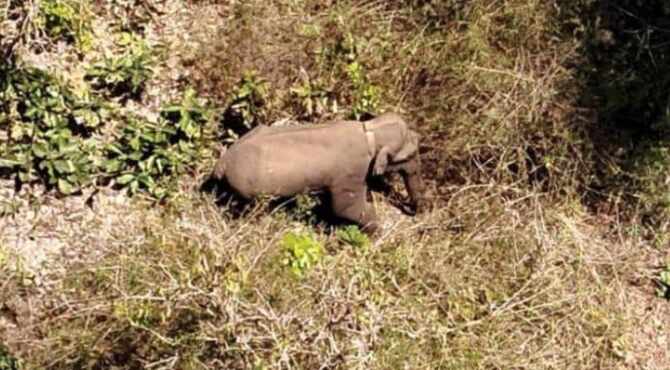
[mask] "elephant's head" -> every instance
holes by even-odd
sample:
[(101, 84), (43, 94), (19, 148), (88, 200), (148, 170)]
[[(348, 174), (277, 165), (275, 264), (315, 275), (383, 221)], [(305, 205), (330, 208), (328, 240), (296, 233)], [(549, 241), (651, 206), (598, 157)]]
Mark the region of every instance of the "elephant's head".
[(417, 213), (423, 209), (422, 201), (424, 188), (421, 176), (421, 164), (419, 154), (419, 135), (408, 127), (404, 120), (396, 114), (388, 113), (366, 123), (366, 128), (374, 133), (375, 139), (375, 155), (373, 160), (372, 171), (373, 175), (381, 175), (388, 172), (398, 171), (402, 176), (410, 198), (411, 205)]

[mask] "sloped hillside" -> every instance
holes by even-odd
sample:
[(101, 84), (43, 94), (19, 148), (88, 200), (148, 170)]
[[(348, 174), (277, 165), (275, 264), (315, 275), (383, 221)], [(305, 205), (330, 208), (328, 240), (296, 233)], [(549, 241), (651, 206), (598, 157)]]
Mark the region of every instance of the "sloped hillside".
[[(670, 244), (670, 111), (668, 93), (670, 86), (670, 9), (664, 1), (551, 0), (395, 1), (332, 0), (165, 1), (0, 0), (0, 234), (0, 369), (333, 369), (665, 369), (669, 363)], [(383, 232), (372, 241), (355, 227), (328, 225), (318, 214), (320, 199), (303, 194), (284, 207), (261, 200), (240, 214), (202, 188), (222, 144), (227, 146), (256, 125), (310, 124), (340, 118), (364, 120), (389, 110), (401, 113), (421, 135), (420, 149), (429, 210), (412, 218), (399, 211), (405, 190), (393, 175), (370, 194), (382, 221)]]

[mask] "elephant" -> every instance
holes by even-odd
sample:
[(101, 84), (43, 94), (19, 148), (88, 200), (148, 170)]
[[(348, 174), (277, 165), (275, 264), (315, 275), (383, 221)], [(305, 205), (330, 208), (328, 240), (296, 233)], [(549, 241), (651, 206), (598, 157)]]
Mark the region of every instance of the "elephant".
[(326, 191), (330, 194), (332, 211), (337, 217), (359, 225), (365, 233), (372, 236), (377, 234), (379, 227), (375, 209), (367, 200), (367, 180), (370, 175), (377, 176), (392, 172), (399, 173), (403, 178), (410, 200), (409, 204), (415, 214), (421, 211), (424, 186), (421, 176), (421, 164), (418, 151), (419, 136), (398, 113), (385, 113), (367, 121), (336, 120), (320, 124), (283, 127), (269, 126), (257, 126), (228, 148), (223, 148), (214, 168), (210, 178), (218, 182), (224, 181), (238, 195), (247, 200), (261, 196), (272, 196), (287, 197), (310, 191)]

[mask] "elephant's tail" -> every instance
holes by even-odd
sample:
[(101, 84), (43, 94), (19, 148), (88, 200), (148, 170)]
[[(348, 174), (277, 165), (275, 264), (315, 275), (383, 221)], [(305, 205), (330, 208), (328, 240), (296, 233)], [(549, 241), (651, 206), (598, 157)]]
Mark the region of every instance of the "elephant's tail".
[(220, 150), (220, 155), (214, 168), (213, 174), (212, 174), (214, 178), (218, 179), (222, 179), (224, 177), (226, 168), (226, 164), (225, 155), (227, 151), (227, 147), (221, 147)]

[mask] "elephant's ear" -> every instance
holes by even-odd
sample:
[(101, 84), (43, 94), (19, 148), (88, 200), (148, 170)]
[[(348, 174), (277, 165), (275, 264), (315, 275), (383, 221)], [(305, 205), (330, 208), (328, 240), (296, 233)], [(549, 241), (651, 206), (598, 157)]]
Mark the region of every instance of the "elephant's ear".
[(377, 154), (374, 160), (373, 173), (376, 176), (384, 174), (388, 165), (389, 155), (390, 154), (388, 149), (385, 145)]

